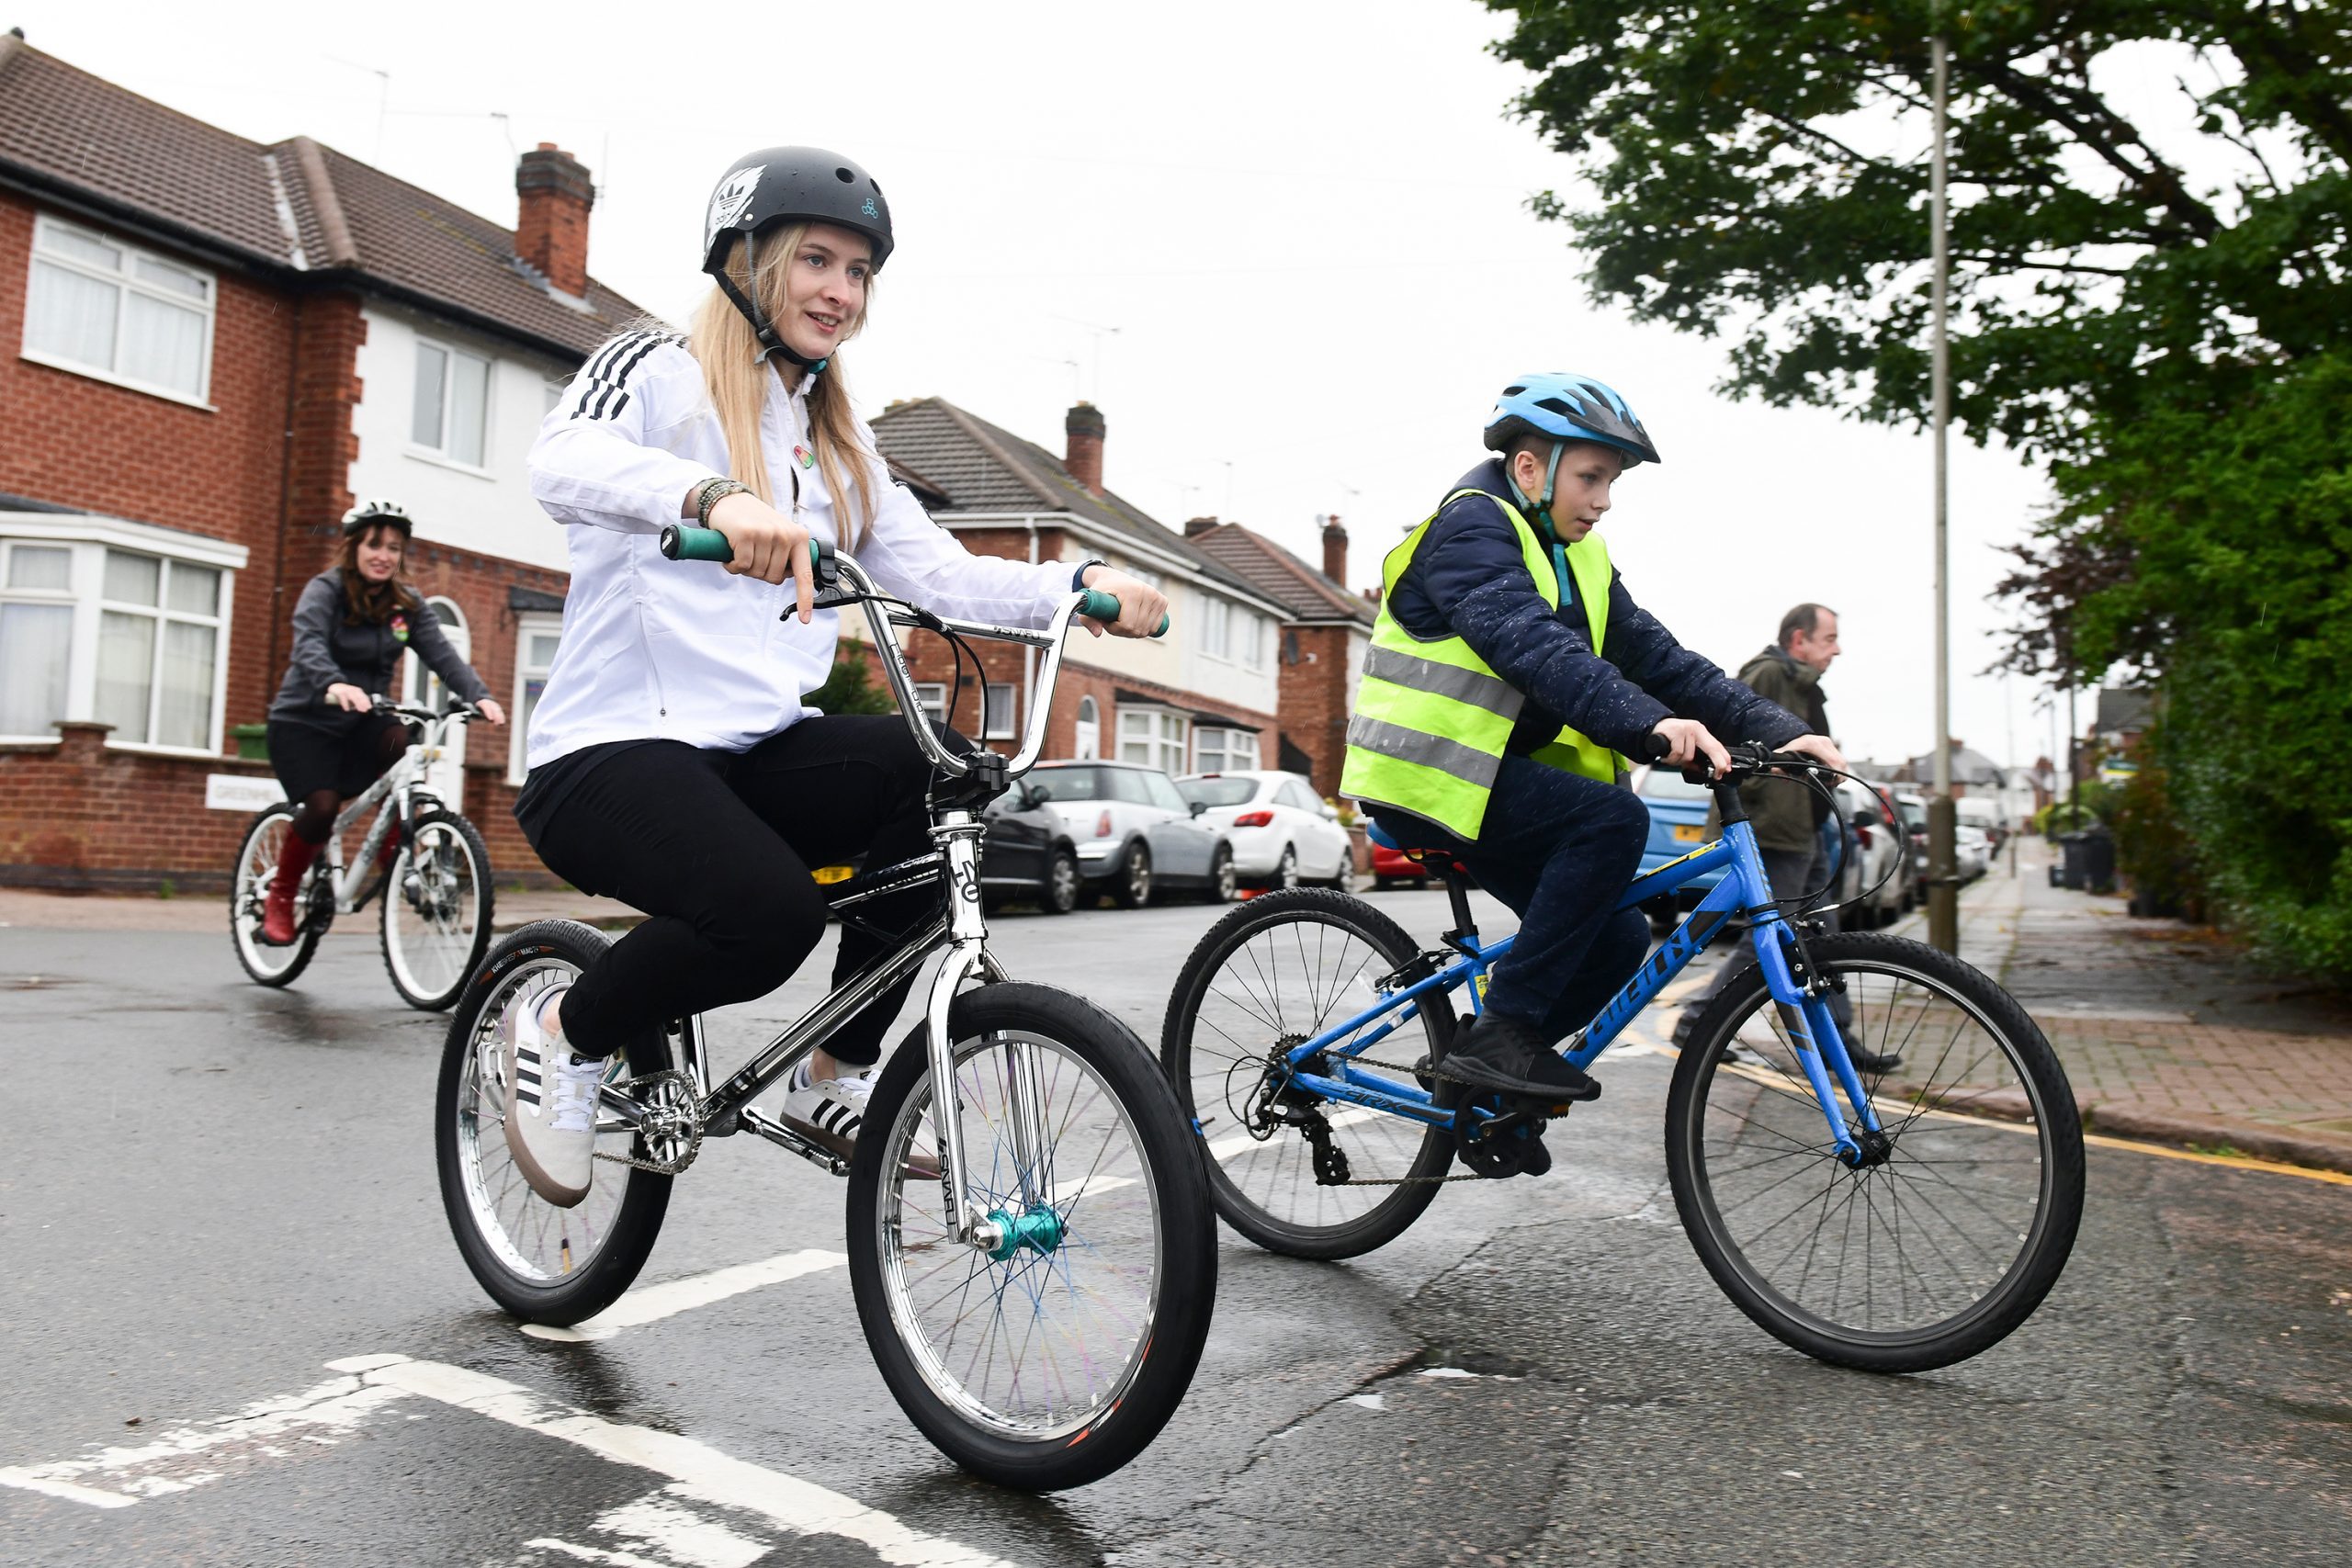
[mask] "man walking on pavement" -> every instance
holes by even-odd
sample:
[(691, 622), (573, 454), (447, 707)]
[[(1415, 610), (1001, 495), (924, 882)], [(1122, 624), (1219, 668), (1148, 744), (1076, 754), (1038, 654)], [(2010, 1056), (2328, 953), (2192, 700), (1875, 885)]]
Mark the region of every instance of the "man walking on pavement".
[[(1839, 931), (1834, 872), (1842, 834), (1825, 830), (1832, 809), (1819, 793), (1786, 779), (1758, 778), (1740, 786), (1772, 891), (1781, 900), (1797, 899), (1815, 888), (1826, 889), (1810, 906), (1826, 935)], [(1808, 602), (1794, 606), (1781, 617), (1777, 641), (1756, 654), (1736, 677), (1759, 695), (1803, 717), (1815, 733), (1830, 735), (1821, 680), (1840, 652), (1838, 614), (1822, 604)], [(1736, 953), (1728, 957), (1706, 992), (1686, 1007), (1672, 1032), (1676, 1044), (1684, 1044), (1697, 1018), (1743, 962)], [(1849, 1040), (1849, 1047), (1858, 1071), (1889, 1071), (1897, 1060), (1863, 1052)], [(1842, 1032), (1851, 1028), (1850, 1004), (1843, 993), (1832, 993), (1829, 1010)]]

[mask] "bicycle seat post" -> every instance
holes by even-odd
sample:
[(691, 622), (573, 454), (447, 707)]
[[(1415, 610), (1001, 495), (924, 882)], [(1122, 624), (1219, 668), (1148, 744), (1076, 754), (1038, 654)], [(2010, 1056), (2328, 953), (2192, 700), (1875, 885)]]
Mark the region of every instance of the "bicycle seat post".
[(1448, 892), (1453, 928), (1443, 934), (1442, 939), (1449, 946), (1461, 948), (1465, 942), (1475, 942), (1478, 934), (1468, 901), (1469, 883), (1462, 870), (1449, 859), (1442, 873)]

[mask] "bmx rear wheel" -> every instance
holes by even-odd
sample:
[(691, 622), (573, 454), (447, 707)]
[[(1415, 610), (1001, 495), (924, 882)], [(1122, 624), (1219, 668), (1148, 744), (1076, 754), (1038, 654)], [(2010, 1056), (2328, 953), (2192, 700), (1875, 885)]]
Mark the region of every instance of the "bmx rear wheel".
[(861, 1322), (885, 1381), (910, 1420), (955, 1462), (995, 1483), (1037, 1492), (1083, 1484), (1120, 1468), (1149, 1444), (1179, 1405), (1204, 1345), (1215, 1295), (1216, 1230), (1193, 1137), (1163, 1077), (1134, 1034), (1086, 1000), (1045, 987), (1006, 983), (961, 995), (949, 1014), (968, 1190), (954, 1199), (988, 1215), (992, 1233), (978, 1245), (955, 1238), (939, 1175), (939, 1102), (921, 1028), (897, 1052), (876, 1083), (853, 1161), (847, 1205), (852, 1280)]
[[(571, 1325), (604, 1309), (628, 1289), (650, 1255), (666, 1211), (673, 1178), (605, 1160), (595, 1163), (590, 1193), (577, 1207), (560, 1208), (540, 1199), (526, 1181), (506, 1144), (505, 1032), (518, 1010), (537, 1004), (550, 987), (571, 980), (608, 945), (605, 935), (577, 922), (551, 920), (526, 926), (497, 946), (458, 1004), (447, 1036), (435, 1104), (436, 1156), (445, 1211), (462, 1257), (482, 1288), (506, 1311), (526, 1322)], [(650, 1038), (614, 1056), (605, 1082), (618, 1088), (668, 1066), (661, 1041)], [(629, 1128), (606, 1111), (598, 1114), (598, 1153), (632, 1153), (640, 1142)]]

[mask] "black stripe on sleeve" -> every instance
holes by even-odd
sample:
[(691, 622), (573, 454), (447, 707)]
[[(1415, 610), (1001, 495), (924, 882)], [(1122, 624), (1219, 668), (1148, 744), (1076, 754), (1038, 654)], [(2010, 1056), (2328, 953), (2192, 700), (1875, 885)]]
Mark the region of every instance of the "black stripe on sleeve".
[(628, 399), (626, 384), (639, 365), (659, 346), (682, 341), (670, 334), (633, 333), (616, 340), (595, 356), (582, 377), (587, 384), (572, 417), (603, 420), (616, 416), (625, 407)]

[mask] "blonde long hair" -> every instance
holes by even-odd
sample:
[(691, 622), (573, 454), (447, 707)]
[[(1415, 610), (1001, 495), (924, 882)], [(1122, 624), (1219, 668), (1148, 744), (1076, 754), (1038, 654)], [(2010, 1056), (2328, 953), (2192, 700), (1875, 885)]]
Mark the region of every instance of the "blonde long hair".
[[(761, 417), (771, 378), (753, 328), (731, 301), (715, 285), (695, 312), (689, 342), (728, 447), (730, 477), (748, 486), (766, 502), (777, 504), (760, 434)], [(815, 457), (835, 504), (846, 548), (861, 549), (876, 512), (871, 466), (878, 459), (860, 442), (837, 349), (809, 390), (808, 402)], [(808, 234), (809, 224), (798, 223), (770, 231), (756, 242), (734, 246), (726, 263), (730, 279), (761, 305), (772, 321), (786, 315), (789, 262)], [(844, 343), (863, 329), (875, 284), (868, 276), (865, 305), (841, 336)]]

